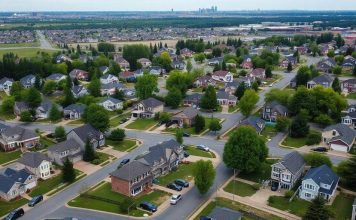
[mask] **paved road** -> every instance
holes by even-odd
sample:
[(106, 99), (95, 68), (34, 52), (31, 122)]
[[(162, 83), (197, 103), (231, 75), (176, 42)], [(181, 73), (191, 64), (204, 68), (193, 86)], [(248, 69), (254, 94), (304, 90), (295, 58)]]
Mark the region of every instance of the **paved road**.
[(42, 32), (38, 30), (36, 32), (39, 38), (40, 44), (40, 48), (43, 49), (51, 50), (55, 50), (55, 49), (46, 38)]

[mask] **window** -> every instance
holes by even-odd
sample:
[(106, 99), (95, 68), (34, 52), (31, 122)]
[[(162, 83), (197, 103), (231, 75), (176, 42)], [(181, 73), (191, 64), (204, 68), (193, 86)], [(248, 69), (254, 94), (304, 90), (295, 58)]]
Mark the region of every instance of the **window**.
[(307, 189), (314, 190), (315, 187), (314, 186), (309, 184), (305, 184), (304, 187)]
[(311, 196), (311, 194), (309, 193), (305, 193), (305, 197), (308, 198), (312, 197)]

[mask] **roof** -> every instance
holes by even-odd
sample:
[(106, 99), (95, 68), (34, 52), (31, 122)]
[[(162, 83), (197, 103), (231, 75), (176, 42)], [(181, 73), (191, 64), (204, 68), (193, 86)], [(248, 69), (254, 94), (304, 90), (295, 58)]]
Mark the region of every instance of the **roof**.
[(2, 172), (0, 175), (0, 183), (1, 181), (0, 187), (0, 191), (7, 193), (13, 186), (16, 182), (20, 183), (24, 183), (28, 178), (31, 174), (32, 175), (28, 170), (24, 169), (19, 170), (15, 170), (11, 168), (7, 168), (4, 170), (2, 170)]
[(101, 84), (101, 89), (116, 89), (125, 88), (125, 87), (122, 83), (114, 82), (115, 83)]
[(331, 83), (333, 82), (333, 78), (328, 74), (323, 74), (321, 75), (316, 77), (309, 81), (309, 82), (312, 81), (316, 83), (317, 84), (323, 84), (324, 82)]
[(186, 118), (191, 119), (195, 118), (198, 114), (198, 110), (194, 108), (190, 107), (185, 108), (182, 112), (181, 112), (174, 116), (172, 117), (175, 118)]
[(259, 68), (255, 68), (257, 69), (253, 69), (251, 72), (252, 75), (257, 76), (263, 75), (265, 73), (265, 69)]
[(54, 73), (52, 74), (47, 77), (46, 76), (46, 80), (53, 80), (54, 81), (58, 80), (64, 76), (66, 75), (59, 73)]
[(103, 102), (109, 101), (115, 104), (121, 103), (123, 101), (110, 97), (106, 97), (108, 98), (105, 98), (102, 100), (96, 103), (100, 104), (105, 103)]
[(284, 156), (282, 159), (277, 162), (280, 163), (293, 174), (296, 174), (300, 169), (302, 167), (305, 165), (304, 159), (302, 155), (296, 151), (294, 151)]
[(320, 183), (331, 185), (331, 188), (329, 190), (321, 187), (319, 190), (321, 192), (328, 193), (326, 194), (331, 194), (334, 190), (339, 180), (339, 178), (328, 166), (324, 164), (324, 165), (315, 168), (311, 168), (304, 177), (303, 180), (312, 179), (319, 187), (320, 185)]
[(31, 85), (31, 80), (36, 77), (34, 76), (36, 75), (30, 74), (28, 75), (27, 75), (21, 78), (20, 81), (22, 85)]
[(160, 101), (154, 98), (150, 97), (150, 98), (143, 100), (140, 102), (146, 107), (148, 107), (155, 108), (159, 106), (163, 105), (163, 102)]
[(16, 161), (24, 165), (32, 168), (36, 168), (44, 161), (50, 161), (50, 158), (49, 158), (45, 155), (41, 153), (37, 152), (27, 152), (23, 154), (21, 158)]
[(187, 95), (184, 99), (184, 100), (189, 101), (198, 101), (202, 98), (202, 94), (198, 93), (193, 93), (189, 95)]
[(14, 82), (14, 80), (10, 78), (4, 77), (1, 79), (0, 80), (0, 84), (3, 84), (8, 81)]
[(208, 216), (213, 219), (222, 220), (237, 220), (241, 219), (242, 215), (240, 212), (230, 209), (223, 207), (215, 207), (211, 213)]
[(101, 75), (100, 79), (104, 79), (102, 80), (113, 78), (117, 78), (117, 77), (111, 74), (106, 74), (102, 76)]
[(219, 70), (220, 71), (215, 71), (213, 74), (213, 75), (220, 76), (224, 77), (225, 76), (229, 73), (229, 71)]
[(155, 161), (160, 161), (161, 159), (166, 160), (167, 160), (167, 155), (169, 155), (174, 151), (178, 150), (178, 148), (182, 145), (176, 141), (172, 139), (168, 141), (165, 141), (149, 148), (149, 153), (146, 154), (139, 159), (139, 161), (143, 162), (149, 165), (153, 165)]
[[(128, 78), (135, 77), (135, 73), (136, 71), (139, 72), (140, 70), (139, 69), (134, 72), (128, 71), (124, 71), (119, 74), (121, 78)], [(141, 74), (139, 73), (138, 73), (136, 74)], [(143, 70), (142, 71), (143, 73)]]
[(121, 179), (125, 180), (130, 181), (141, 175), (145, 173), (150, 172), (151, 168), (148, 165), (136, 160), (133, 161), (125, 165), (119, 169), (118, 169), (113, 172), (109, 174), (112, 176)]
[(278, 102), (277, 101), (273, 101), (271, 102), (266, 104), (266, 108), (268, 108), (268, 107), (280, 113), (280, 114), (284, 114), (289, 112), (288, 111), (287, 107), (286, 107), (282, 105)]
[(329, 141), (340, 140), (341, 140), (350, 146), (352, 145), (356, 136), (356, 131), (348, 126), (344, 124), (339, 123), (339, 124), (332, 125), (325, 128), (323, 132), (327, 131), (336, 130), (339, 134), (340, 135), (334, 137)]
[(104, 72), (108, 70), (110, 68), (106, 66), (100, 66), (99, 68), (100, 72)]
[(25, 102), (21, 101), (19, 102), (15, 102), (15, 106), (21, 111), (25, 111), (30, 109), (29, 105)]
[[(13, 127), (10, 127), (4, 130), (1, 134), (6, 137), (7, 140), (18, 141), (22, 141), (35, 138), (39, 138), (39, 136), (32, 130), (27, 129), (17, 126)], [(16, 135), (15, 136), (15, 137), (12, 136)]]
[(70, 132), (75, 132), (81, 140), (85, 143), (88, 139), (92, 139), (92, 138), (96, 139), (100, 139), (100, 137), (102, 134), (100, 131), (96, 130), (93, 126), (89, 124), (86, 124), (79, 127), (75, 128)]
[[(53, 103), (49, 100), (45, 100), (41, 102), (38, 108), (41, 108), (46, 112), (50, 111), (51, 107), (52, 109)], [(62, 108), (57, 105), (57, 108), (60, 110), (62, 110)]]
[(48, 148), (49, 153), (50, 152), (53, 152), (60, 153), (65, 151), (74, 149), (75, 150), (80, 148), (80, 147), (79, 143), (74, 140), (75, 139), (70, 138), (70, 139), (60, 142)]
[(356, 78), (353, 78), (345, 80), (341, 83), (355, 84), (356, 84)]
[(260, 133), (263, 129), (265, 125), (265, 121), (259, 118), (260, 117), (253, 116), (249, 116), (249, 117), (242, 121), (241, 124), (246, 125), (248, 125), (254, 127), (257, 132)]
[(83, 113), (87, 106), (84, 104), (79, 103), (77, 104), (72, 104), (68, 106), (65, 108), (64, 109), (64, 110), (77, 112), (79, 113)]
[(141, 58), (136, 61), (138, 62), (151, 62), (149, 59), (145, 58)]
[(76, 86), (76, 85), (72, 87), (72, 91), (74, 94), (78, 94), (82, 91), (87, 89), (82, 85), (80, 85)]

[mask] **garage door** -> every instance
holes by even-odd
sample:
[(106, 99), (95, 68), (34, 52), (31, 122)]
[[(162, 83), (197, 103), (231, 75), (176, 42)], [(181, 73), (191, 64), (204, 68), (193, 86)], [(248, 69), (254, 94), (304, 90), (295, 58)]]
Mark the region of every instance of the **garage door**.
[(347, 152), (348, 152), (347, 149), (347, 147), (343, 145), (333, 144), (331, 144), (331, 149), (336, 151)]

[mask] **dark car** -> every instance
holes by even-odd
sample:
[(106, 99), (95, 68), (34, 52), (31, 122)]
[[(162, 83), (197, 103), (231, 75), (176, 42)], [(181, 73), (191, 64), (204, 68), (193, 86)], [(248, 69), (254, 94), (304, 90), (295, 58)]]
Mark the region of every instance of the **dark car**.
[(188, 152), (184, 151), (184, 157), (186, 158), (190, 156), (190, 154)]
[(130, 162), (130, 159), (124, 159), (120, 162), (120, 166), (122, 166)]
[(173, 182), (177, 185), (183, 187), (189, 187), (189, 183), (186, 181), (182, 179), (177, 179)]
[(214, 220), (210, 217), (206, 216), (200, 216), (200, 218), (198, 219), (203, 220)]
[(140, 203), (139, 207), (145, 210), (152, 212), (156, 212), (157, 210), (157, 206), (151, 203), (147, 202), (144, 202)]
[(174, 183), (171, 183), (167, 185), (167, 188), (177, 191), (181, 191), (182, 189), (182, 187)]
[(277, 182), (272, 182), (271, 186), (271, 190), (273, 191), (277, 191), (278, 189), (278, 187), (279, 183)]
[(23, 216), (24, 214), (24, 210), (21, 208), (17, 209), (16, 209), (9, 213), (4, 219), (5, 220), (14, 220), (19, 218)]
[(318, 148), (313, 148), (312, 151), (319, 152), (326, 152), (329, 150), (325, 147), (316, 147)]
[(42, 200), (43, 202), (43, 196), (41, 195), (34, 197), (28, 202), (28, 206), (33, 207), (37, 204), (41, 202)]
[(183, 137), (190, 137), (192, 135), (190, 133), (184, 132), (183, 133)]

